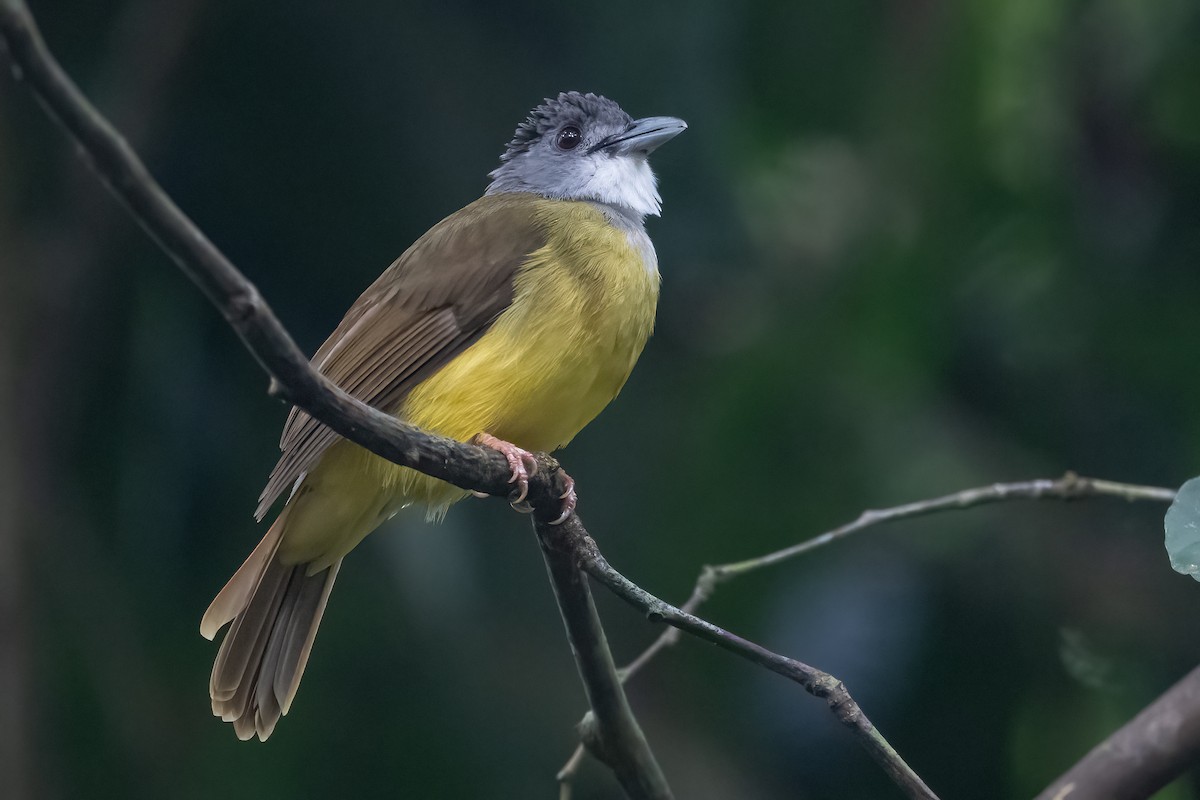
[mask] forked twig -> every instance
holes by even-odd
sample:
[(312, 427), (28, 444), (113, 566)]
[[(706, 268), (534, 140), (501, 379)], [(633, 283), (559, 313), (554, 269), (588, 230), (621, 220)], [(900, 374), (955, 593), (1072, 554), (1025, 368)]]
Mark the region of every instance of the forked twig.
[[(713, 595), (719, 585), (740, 576), (787, 561), (867, 529), (886, 523), (948, 511), (967, 509), (982, 505), (1014, 500), (1070, 500), (1093, 497), (1114, 497), (1130, 501), (1172, 502), (1176, 493), (1174, 489), (1117, 482), (1083, 477), (1070, 471), (1057, 479), (1043, 479), (993, 484), (964, 490), (947, 495), (888, 508), (863, 511), (855, 520), (788, 547), (754, 558), (717, 565), (707, 565), (702, 568), (690, 596), (678, 611), (691, 615)], [(619, 672), (624, 682), (641, 670), (663, 650), (678, 642), (683, 628), (670, 626), (647, 648)], [(583, 759), (584, 749), (581, 744), (559, 771), (558, 779), (564, 786), (572, 780)]]

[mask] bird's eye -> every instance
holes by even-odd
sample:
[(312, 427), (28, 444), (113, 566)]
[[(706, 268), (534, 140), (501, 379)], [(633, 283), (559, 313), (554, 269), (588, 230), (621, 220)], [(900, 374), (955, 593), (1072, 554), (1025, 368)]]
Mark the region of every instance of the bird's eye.
[(562, 150), (571, 150), (578, 146), (582, 140), (582, 134), (579, 128), (573, 125), (568, 125), (559, 131), (555, 140), (558, 148)]

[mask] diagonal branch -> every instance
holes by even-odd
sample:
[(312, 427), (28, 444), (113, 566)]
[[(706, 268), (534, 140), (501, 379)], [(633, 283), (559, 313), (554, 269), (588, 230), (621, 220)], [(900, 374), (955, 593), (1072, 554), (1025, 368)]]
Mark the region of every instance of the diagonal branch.
[[(507, 496), (509, 470), (501, 454), (427, 433), (353, 399), (314, 370), (258, 292), (162, 190), (130, 147), (76, 87), (48, 51), (23, 0), (0, 0), (0, 51), (18, 79), (25, 81), (45, 110), (74, 138), (95, 171), (126, 209), (218, 309), (272, 379), (272, 392), (300, 407), (344, 437), (389, 460), (473, 491)], [(531, 480), (529, 498), (548, 565), (589, 698), (596, 702), (596, 749), (611, 766), (633, 798), (665, 798), (670, 796), (626, 701), (579, 567), (586, 569), (624, 598), (643, 605), (651, 614), (795, 679), (811, 692), (826, 699), (840, 719), (853, 726), (867, 750), (912, 798), (935, 797), (874, 729), (839, 681), (820, 671), (772, 653), (676, 609), (636, 587), (607, 566), (577, 516), (572, 515), (560, 529), (551, 530), (546, 523), (557, 514), (562, 481), (555, 460), (542, 455), (543, 467)]]
[[(1053, 499), (1065, 501), (1093, 497), (1113, 497), (1130, 501), (1172, 502), (1176, 493), (1174, 489), (1133, 484), (1084, 477), (1068, 472), (1058, 479), (1038, 479), (977, 487), (942, 496), (882, 509), (872, 509), (862, 512), (855, 520), (788, 547), (754, 558), (717, 565), (708, 565), (703, 568), (688, 599), (678, 610), (685, 614), (692, 614), (713, 595), (719, 585), (742, 575), (795, 558), (859, 532), (885, 523), (1012, 500), (1034, 500)], [(619, 672), (623, 682), (634, 676), (663, 650), (677, 643), (684, 629), (680, 627), (668, 627), (637, 657)], [(581, 762), (584, 748), (581, 744), (559, 772), (559, 781), (571, 781)]]
[(1200, 666), (1188, 674), (1130, 721), (1097, 746), (1068, 771), (1037, 796), (1036, 800), (1138, 800), (1153, 795), (1200, 760)]
[(576, 518), (570, 518), (564, 525), (563, 535), (575, 540), (572, 547), (580, 561), (581, 568), (623, 600), (637, 608), (652, 621), (665, 623), (707, 641), (799, 684), (809, 693), (826, 701), (837, 719), (851, 729), (859, 743), (909, 797), (936, 800), (936, 796), (904, 761), (873, 725), (850, 695), (842, 682), (830, 674), (799, 661), (783, 656), (670, 605), (642, 589), (612, 567), (606, 560)]
[[(91, 167), (138, 223), (219, 310), (272, 379), (272, 392), (305, 410), (343, 436), (388, 459), (465, 488), (500, 496), (507, 495), (509, 471), (501, 454), (427, 433), (359, 402), (328, 381), (312, 367), (256, 289), (206, 237), (161, 188), (126, 141), (88, 101), (48, 51), (23, 0), (0, 0), (0, 33), (15, 76), (26, 83), (48, 114), (55, 118), (79, 144)], [(530, 503), (535, 506), (556, 507), (550, 501), (552, 474), (531, 480)]]
[(630, 709), (590, 592), (586, 576), (579, 568), (574, 548), (564, 550), (558, 530), (545, 523), (534, 523), (571, 645), (583, 679), (594, 723), (581, 725), (582, 737), (587, 748), (612, 768), (618, 780), (631, 797), (644, 797), (656, 800), (671, 800), (672, 794), (640, 728)]

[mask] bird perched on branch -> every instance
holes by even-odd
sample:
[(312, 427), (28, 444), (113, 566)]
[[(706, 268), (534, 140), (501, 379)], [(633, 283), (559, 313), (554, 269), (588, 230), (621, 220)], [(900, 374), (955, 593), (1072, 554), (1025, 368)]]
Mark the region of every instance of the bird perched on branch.
[[(421, 428), (498, 450), (509, 460), (516, 502), (524, 498), (535, 452), (563, 447), (619, 393), (653, 328), (659, 285), (656, 252), (644, 229), (644, 217), (660, 213), (660, 198), (647, 155), (687, 127), (671, 116), (633, 119), (614, 102), (598, 95), (567, 92), (538, 106), (517, 129), (481, 198), (438, 223), (420, 238), (363, 293), (313, 358), (314, 367), (350, 394)], [(292, 703), (342, 559), (370, 532), (407, 505), (422, 504), (433, 519), (468, 493), (452, 485), (389, 462), (344, 439), (302, 411), (293, 409), (282, 432), (280, 458), (262, 494), (256, 516), (260, 521), (286, 490), (289, 498), (261, 542), (214, 600), (201, 621), (201, 634), (211, 640), (225, 623), (232, 623), (220, 647), (209, 682), (213, 713), (232, 723), (240, 739), (267, 738)], [(573, 487), (562, 497), (561, 523), (576, 506)]]

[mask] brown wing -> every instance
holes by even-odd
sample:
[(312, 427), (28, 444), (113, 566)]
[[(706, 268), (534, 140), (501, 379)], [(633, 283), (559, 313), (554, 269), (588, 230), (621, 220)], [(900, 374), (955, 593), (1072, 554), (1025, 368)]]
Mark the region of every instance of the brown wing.
[[(363, 293), (312, 359), (314, 367), (353, 396), (381, 410), (393, 413), (413, 386), (445, 364), (482, 335), (512, 300), (514, 273), (529, 254), (545, 245), (545, 236), (534, 221), (533, 195), (499, 195), (483, 198), (438, 223), (407, 250)], [(261, 520), (275, 500), (318, 461), (327, 448), (339, 439), (338, 434), (294, 407), (286, 421), (280, 444), (282, 455), (261, 495), (256, 517)]]

